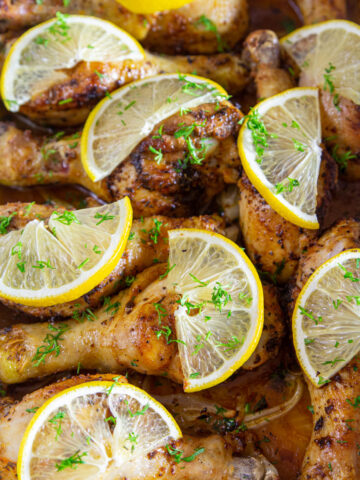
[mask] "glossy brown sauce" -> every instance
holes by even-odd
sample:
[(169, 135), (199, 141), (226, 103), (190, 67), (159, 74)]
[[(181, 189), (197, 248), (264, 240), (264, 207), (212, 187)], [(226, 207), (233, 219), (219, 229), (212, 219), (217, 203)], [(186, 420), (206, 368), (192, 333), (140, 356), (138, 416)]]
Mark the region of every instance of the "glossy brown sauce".
[[(294, 409), (286, 415), (256, 430), (259, 438), (260, 446), (267, 458), (276, 465), (282, 480), (296, 480), (311, 433), (312, 427), (311, 414), (307, 408), (310, 404), (310, 398), (306, 389), (303, 397)], [(240, 372), (223, 384), (206, 391), (206, 398), (229, 409), (235, 409), (240, 397), (243, 402), (256, 402), (264, 395), (269, 406), (277, 405), (283, 402), (286, 395), (284, 384), (271, 383), (276, 370), (287, 368), (287, 356), (286, 352), (270, 365), (265, 365), (254, 372)], [(280, 37), (290, 30), (301, 26), (301, 14), (292, 0), (250, 0), (251, 30), (262, 28), (274, 29)], [(65, 187), (37, 187), (29, 189), (14, 189), (0, 186), (0, 204), (17, 201), (35, 201), (41, 203), (49, 201), (77, 207), (89, 194), (82, 189), (71, 186)], [(325, 220), (324, 228), (329, 226), (338, 219), (345, 216), (360, 216), (360, 183), (348, 183), (341, 180), (333, 197), (329, 215)], [(22, 314), (10, 310), (0, 304), (0, 328), (17, 322), (32, 321)], [(149, 379), (147, 385), (151, 393), (167, 393), (179, 388), (163, 380)], [(8, 392), (18, 397), (45, 384), (49, 379), (36, 384), (13, 386)], [(360, 23), (360, 2), (356, 0), (349, 0), (349, 18)], [(285, 349), (291, 350), (290, 341), (286, 341)], [(246, 111), (246, 101), (242, 108)]]

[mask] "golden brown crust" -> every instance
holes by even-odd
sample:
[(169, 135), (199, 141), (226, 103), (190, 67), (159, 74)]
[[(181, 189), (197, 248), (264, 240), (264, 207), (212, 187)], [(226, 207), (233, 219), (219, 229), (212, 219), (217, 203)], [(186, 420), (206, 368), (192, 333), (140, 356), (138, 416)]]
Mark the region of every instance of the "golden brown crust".
[(101, 198), (108, 201), (111, 199), (104, 182), (92, 182), (83, 169), (80, 159), (80, 133), (56, 138), (56, 136), (48, 137), (35, 134), (28, 130), (21, 130), (10, 123), (0, 121), (0, 149), (2, 153), (1, 161), (0, 184), (15, 187), (19, 187), (50, 184), (65, 184), (72, 183), (79, 184), (92, 191)]
[(130, 12), (118, 3), (112, 0), (70, 0), (68, 7), (64, 6), (63, 0), (44, 0), (40, 3), (35, 0), (2, 0), (0, 4), (0, 31), (16, 30), (20, 30), (26, 27), (33, 26), (39, 23), (54, 17), (58, 11), (63, 13), (72, 14), (83, 14), (92, 15), (109, 20), (126, 30), (136, 38), (140, 40), (144, 38), (156, 19), (156, 15), (141, 15)]
[[(159, 124), (154, 128), (153, 132), (136, 147), (125, 162), (119, 165), (107, 179), (108, 189), (113, 199), (128, 195), (131, 200), (135, 217), (156, 214), (171, 216), (187, 216), (193, 211), (195, 204), (204, 210), (214, 197), (223, 190), (225, 183), (236, 183), (239, 175), (240, 163), (236, 145), (236, 138), (239, 127), (238, 122), (241, 116), (239, 110), (227, 103), (222, 103), (220, 108), (213, 104), (203, 105), (182, 116), (174, 115), (163, 122), (163, 133), (161, 138), (152, 138), (158, 132)], [(207, 158), (199, 165), (188, 163), (186, 169), (182, 164), (188, 150), (184, 137), (175, 138), (174, 134), (181, 127), (195, 124), (204, 124), (204, 127), (196, 127), (193, 134), (194, 145), (199, 149), (203, 138), (212, 139), (213, 147), (208, 151)], [(154, 161), (154, 154), (150, 152), (150, 147), (162, 151), (162, 160), (159, 164)]]
[(309, 25), (320, 22), (329, 20), (338, 19), (346, 19), (347, 7), (346, 0), (295, 0), (300, 9), (304, 20), (305, 25)]
[[(179, 9), (166, 11), (149, 15), (133, 14), (113, 0), (72, 0), (66, 8), (61, 0), (43, 0), (40, 6), (35, 0), (3, 0), (0, 4), (0, 33), (9, 30), (16, 30), (35, 25), (45, 20), (55, 17), (57, 11), (64, 13), (94, 15), (111, 21), (119, 26), (143, 42), (146, 47), (158, 52), (174, 54), (182, 53), (187, 54), (211, 54), (219, 52), (222, 46), (231, 49), (244, 35), (248, 27), (249, 21), (247, 5), (247, 0), (225, 0), (221, 2), (205, 0), (196, 0), (190, 5), (186, 5)], [(221, 36), (221, 41), (216, 33), (206, 28), (199, 20), (203, 15), (210, 19)]]
[(16, 462), (12, 462), (6, 459), (4, 459), (0, 457), (0, 480), (17, 480), (18, 477), (16, 472), (17, 468)]
[[(247, 30), (249, 21), (247, 0), (224, 0), (220, 2), (213, 0), (197, 0), (177, 10), (163, 12), (159, 13), (148, 34), (144, 40), (144, 45), (150, 49), (167, 53), (190, 53), (212, 54), (235, 46), (237, 42), (241, 40)], [(215, 33), (198, 21), (203, 16), (207, 17), (216, 27), (221, 39)]]
[(303, 250), (317, 233), (303, 229), (289, 222), (275, 212), (257, 191), (244, 173), (239, 181), (240, 197), (239, 207), (240, 211), (240, 227), (247, 253), (260, 271), (268, 273), (272, 279), (280, 283), (286, 282), (295, 272), (300, 255)]
[(254, 352), (248, 361), (241, 367), (245, 370), (251, 370), (258, 367), (268, 361), (276, 357), (279, 353), (280, 349), (285, 333), (285, 319), (279, 303), (278, 292), (275, 286), (267, 284), (263, 284), (264, 296), (264, 326), (260, 340)]
[(358, 452), (359, 441), (360, 415), (350, 403), (355, 403), (360, 394), (360, 377), (359, 373), (360, 363), (359, 358), (354, 358), (351, 362), (332, 378), (331, 382), (320, 389), (308, 383), (311, 399), (311, 403), (314, 409), (313, 422), (313, 430), (311, 439), (305, 455), (301, 473), (300, 480), (357, 480), (360, 475), (360, 462)]
[(256, 85), (257, 98), (262, 99), (270, 97), (294, 86), (291, 78), (288, 72), (280, 67), (280, 44), (277, 36), (273, 31), (263, 29), (253, 31), (246, 37), (242, 54), (245, 62), (248, 64)]
[(300, 258), (298, 269), (291, 288), (293, 302), (295, 301), (302, 288), (312, 273), (321, 265), (334, 256), (348, 249), (360, 247), (360, 223), (354, 219), (350, 218), (340, 220), (332, 227), (325, 232), (321, 237), (312, 242)]
[[(157, 262), (166, 262), (168, 258), (169, 246), (167, 241), (169, 230), (180, 228), (197, 228), (224, 233), (224, 222), (219, 216), (204, 216), (184, 218), (172, 218), (160, 216), (152, 217), (147, 217), (141, 220), (134, 220), (129, 240), (124, 253), (118, 264), (111, 274), (92, 290), (80, 298), (73, 301), (49, 307), (30, 307), (14, 303), (4, 299), (0, 300), (11, 308), (42, 318), (57, 317), (69, 317), (74, 316), (82, 318), (85, 310), (95, 308), (102, 304), (105, 298), (117, 293), (126, 286), (126, 279), (130, 279), (140, 272)], [(8, 216), (16, 212), (16, 215), (11, 218), (8, 230), (23, 228), (29, 221), (36, 219), (47, 220), (54, 210), (55, 206), (33, 204), (11, 203), (0, 207), (0, 216)], [(151, 235), (157, 221), (159, 233), (156, 239), (156, 243), (152, 240)], [(60, 211), (64, 208), (56, 208)]]
[[(245, 246), (250, 257), (260, 270), (266, 273), (267, 277), (280, 283), (284, 283), (294, 276), (301, 253), (306, 249), (318, 233), (317, 231), (304, 229), (293, 224), (276, 213), (257, 191), (244, 172), (239, 182), (240, 196), (239, 206), (240, 210), (240, 226)], [(318, 202), (317, 211), (318, 217), (321, 223), (329, 204), (331, 192), (337, 182), (337, 168), (332, 158), (324, 151), (318, 184)]]
[(120, 372), (128, 368), (132, 368), (140, 372), (155, 375), (167, 374), (178, 383), (182, 383), (182, 373), (175, 342), (167, 343), (165, 338), (156, 334), (159, 329), (159, 315), (154, 305), (159, 301), (168, 315), (162, 319), (162, 325), (171, 327), (174, 332), (174, 312), (178, 305), (176, 301), (178, 297), (168, 293), (164, 283), (158, 277), (166, 271), (166, 264), (157, 264), (139, 274), (131, 287), (111, 299), (111, 303), (96, 311), (91, 321), (67, 320), (65, 324), (70, 328), (61, 335), (61, 354), (57, 356), (53, 354), (47, 355), (45, 363), (40, 363), (32, 360), (39, 346), (43, 344), (44, 338), (49, 332), (48, 323), (20, 324), (0, 330), (0, 381), (7, 383), (16, 383), (62, 371), (75, 370), (80, 362), (83, 368), (89, 370)]
[[(185, 115), (176, 114), (163, 121), (163, 134), (161, 138), (156, 138), (160, 125), (156, 126), (149, 136), (139, 143), (127, 159), (102, 181), (93, 183), (84, 171), (80, 159), (80, 136), (64, 136), (60, 139), (35, 135), (28, 130), (22, 131), (8, 123), (0, 122), (0, 149), (2, 153), (0, 177), (0, 184), (12, 186), (27, 186), (58, 183), (75, 183), (84, 186), (106, 201), (114, 201), (128, 195), (132, 203), (135, 217), (155, 215), (180, 216), (188, 216), (206, 208), (214, 197), (224, 189), (225, 183), (237, 183), (240, 169), (240, 162), (236, 145), (236, 139), (239, 127), (238, 123), (242, 113), (228, 102), (201, 105)], [(183, 137), (175, 138), (174, 134), (181, 126), (194, 124), (204, 123), (203, 127), (196, 127), (193, 133), (194, 145), (198, 148), (202, 148), (202, 140), (205, 136), (211, 144), (201, 165), (192, 165), (189, 161), (186, 168), (181, 164), (189, 150)], [(156, 164), (153, 153), (149, 150), (150, 146), (161, 150), (163, 154), (161, 164)]]
[[(156, 68), (147, 61), (136, 61), (126, 60), (120, 63), (80, 62), (73, 68), (64, 71), (65, 79), (56, 83), (40, 93), (35, 94), (28, 102), (20, 107), (20, 112), (27, 116), (37, 123), (62, 127), (81, 125), (86, 119), (92, 108), (109, 92), (135, 80), (157, 73)], [(72, 101), (62, 104), (62, 101), (70, 99)]]
[(334, 157), (340, 159), (346, 152), (354, 157), (349, 159), (344, 163), (340, 163), (340, 167), (348, 181), (358, 181), (360, 178), (360, 140), (359, 132), (360, 126), (360, 106), (350, 100), (343, 97), (339, 97), (338, 109), (334, 104), (334, 98), (330, 93), (320, 90), (321, 106), (321, 116), (323, 135), (329, 148), (333, 153)]
[[(359, 358), (355, 357), (351, 362), (332, 378), (331, 382), (319, 388), (308, 382), (309, 391), (311, 396), (311, 403), (314, 409), (313, 422), (313, 432), (305, 456), (300, 480), (356, 480), (360, 473), (360, 463), (358, 453), (360, 417), (358, 410), (351, 405), (360, 394)], [(360, 247), (360, 223), (353, 219), (345, 219), (338, 222), (309, 247), (300, 260), (295, 284), (292, 289), (292, 308), (299, 293), (311, 274), (326, 261), (342, 251), (351, 248)]]

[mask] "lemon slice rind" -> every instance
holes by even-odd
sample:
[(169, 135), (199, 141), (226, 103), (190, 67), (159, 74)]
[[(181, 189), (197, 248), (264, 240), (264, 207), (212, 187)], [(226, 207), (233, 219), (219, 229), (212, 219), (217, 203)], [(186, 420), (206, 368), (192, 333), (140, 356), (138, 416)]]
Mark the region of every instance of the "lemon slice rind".
[[(99, 207), (81, 210), (72, 212), (85, 223), (67, 225), (57, 222), (54, 212), (49, 220), (49, 228), (55, 235), (46, 228), (43, 221), (36, 220), (30, 221), (22, 231), (13, 231), (0, 237), (0, 252), (3, 260), (0, 272), (0, 297), (25, 305), (45, 307), (73, 300), (88, 292), (97, 285), (113, 271), (123, 254), (132, 225), (132, 210), (130, 200), (126, 197), (116, 202)], [(95, 218), (96, 215), (113, 216), (109, 220), (101, 222), (101, 217)], [(19, 242), (22, 249), (18, 257)], [(21, 270), (18, 264), (25, 262)]]
[[(299, 83), (304, 86), (317, 86), (324, 89), (324, 78), (325, 70), (331, 64), (336, 68), (331, 71), (331, 77), (334, 87), (334, 92), (352, 100), (355, 104), (360, 104), (360, 79), (356, 74), (360, 67), (360, 26), (353, 22), (346, 20), (331, 20), (311, 25), (305, 26), (295, 30), (281, 39), (281, 45), (287, 52), (303, 73)], [(296, 50), (296, 44), (301, 41), (305, 42)], [(340, 34), (335, 34), (337, 29)]]
[[(184, 108), (193, 108), (205, 103), (216, 103), (228, 97), (227, 93), (222, 87), (208, 79), (188, 74), (162, 74), (136, 81), (122, 87), (111, 94), (111, 98), (105, 97), (91, 112), (85, 124), (81, 140), (81, 157), (84, 169), (93, 181), (97, 181), (109, 175), (153, 129), (155, 125)], [(191, 93), (184, 93), (183, 87), (193, 82), (201, 87), (197, 89), (191, 89)]]
[[(175, 312), (177, 339), (182, 341), (178, 343), (184, 378), (184, 391), (195, 392), (221, 383), (245, 363), (254, 351), (260, 339), (263, 326), (263, 291), (256, 269), (240, 247), (221, 235), (211, 232), (194, 229), (182, 229), (169, 231), (169, 243), (170, 247), (169, 266), (176, 265), (167, 276), (168, 289), (175, 288), (175, 291), (194, 304), (205, 303), (201, 311), (194, 316), (187, 314), (187, 307), (181, 304)], [(219, 312), (212, 302), (212, 295), (218, 281), (232, 298)], [(202, 287), (191, 275), (208, 284)], [(196, 354), (197, 345), (203, 345)]]
[(117, 0), (118, 4), (119, 3), (132, 12), (138, 14), (150, 14), (160, 12), (167, 10), (172, 10), (180, 8), (185, 5), (195, 0), (154, 0), (156, 1), (143, 0), (135, 2), (132, 0)]
[(346, 272), (338, 265), (341, 265), (353, 273), (354, 277), (359, 277), (360, 269), (356, 265), (360, 265), (360, 249), (352, 249), (343, 252), (331, 258), (318, 268), (310, 277), (302, 289), (296, 301), (292, 319), (292, 324), (294, 345), (298, 359), (306, 375), (317, 388), (326, 383), (356, 355), (360, 349), (360, 326), (359, 322), (360, 308), (358, 301), (360, 297), (360, 282), (345, 278)]
[[(169, 441), (181, 439), (182, 434), (176, 422), (169, 412), (156, 400), (139, 388), (129, 384), (104, 381), (95, 381), (78, 385), (65, 390), (47, 400), (37, 411), (30, 422), (23, 437), (20, 447), (18, 459), (18, 475), (20, 480), (35, 480), (33, 469), (37, 472), (36, 462), (42, 465), (42, 472), (46, 471), (48, 479), (57, 478), (57, 471), (54, 465), (69, 457), (72, 452), (87, 453), (83, 457), (84, 464), (76, 465), (76, 469), (69, 468), (65, 470), (68, 479), (77, 478), (83, 468), (83, 474), (90, 480), (96, 480), (98, 474), (103, 473), (108, 469), (112, 472), (117, 471), (121, 474), (131, 470), (131, 464), (145, 459), (148, 453), (166, 445)], [(49, 421), (55, 417), (58, 412), (63, 412), (60, 435), (56, 433), (57, 422), (53, 423)], [(132, 445), (128, 438), (130, 434), (137, 440)]]
[[(256, 105), (253, 110), (259, 113), (261, 120), (273, 109), (283, 109), (282, 114), (289, 122), (271, 121), (276, 125), (275, 129), (268, 128), (268, 134), (276, 134), (278, 138), (268, 138), (269, 146), (265, 148), (263, 160), (260, 165), (256, 160), (257, 156), (250, 131), (247, 127), (248, 119), (244, 123), (239, 133), (238, 146), (240, 155), (244, 169), (251, 182), (274, 210), (287, 220), (303, 228), (318, 229), (319, 225), (316, 212), (317, 181), (319, 174), (321, 159), (321, 131), (318, 92), (317, 88), (308, 87), (290, 89), (267, 99)], [(302, 98), (312, 99), (315, 111), (314, 128), (310, 129), (307, 124), (286, 108), (286, 102), (291, 101), (295, 102)], [(287, 177), (293, 178), (295, 173), (302, 186), (294, 188), (292, 192), (276, 194), (276, 184), (288, 182)], [(312, 206), (305, 211), (289, 201), (291, 197), (302, 192), (295, 188), (302, 189), (305, 200), (301, 199), (305, 204), (309, 203), (309, 190), (312, 194), (310, 199)], [(304, 152), (296, 151), (295, 140), (301, 148), (306, 147)], [(291, 127), (292, 119), (299, 124), (300, 128)], [(266, 160), (268, 176), (264, 174), (264, 160)], [(269, 181), (269, 176), (278, 177), (277, 180)], [(306, 170), (301, 168), (302, 164), (306, 166)], [(279, 146), (280, 139), (284, 147)]]
[[(57, 25), (58, 19), (48, 20), (28, 30), (15, 41), (6, 57), (3, 67), (0, 82), (0, 89), (2, 98), (7, 109), (16, 113), (22, 105), (29, 101), (34, 93), (39, 93), (57, 82), (68, 78), (61, 70), (73, 68), (79, 61), (92, 62), (119, 62), (129, 59), (136, 61), (144, 59), (144, 51), (140, 44), (125, 31), (108, 21), (95, 17), (80, 15), (63, 15), (65, 25), (69, 27), (65, 38), (60, 33), (53, 35), (48, 30)], [(78, 28), (76, 42), (73, 38)]]

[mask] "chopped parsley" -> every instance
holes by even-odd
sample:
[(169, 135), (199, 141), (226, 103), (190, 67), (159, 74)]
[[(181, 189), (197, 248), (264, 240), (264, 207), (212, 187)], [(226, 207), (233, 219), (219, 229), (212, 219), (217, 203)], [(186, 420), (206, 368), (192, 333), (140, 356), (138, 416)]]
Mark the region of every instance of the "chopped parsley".
[(218, 31), (217, 27), (213, 21), (204, 15), (201, 15), (197, 21), (195, 22), (195, 26), (201, 26), (203, 27), (205, 31), (213, 32), (215, 35), (217, 43), (217, 49), (219, 53), (224, 52), (224, 51), (227, 47), (226, 43), (224, 41)]
[(322, 318), (320, 315), (317, 319), (313, 314), (313, 313), (306, 309), (301, 306), (299, 306), (299, 308), (301, 315), (303, 315), (314, 321), (314, 322), (317, 326), (319, 322), (322, 322)]
[(269, 146), (268, 142), (268, 138), (275, 138), (276, 136), (268, 132), (264, 123), (260, 118), (258, 110), (251, 108), (250, 113), (242, 118), (239, 122), (241, 126), (246, 120), (246, 127), (250, 130), (255, 150), (257, 156), (256, 160), (261, 165), (265, 149)]
[(47, 356), (54, 352), (56, 357), (60, 355), (61, 349), (59, 342), (63, 339), (63, 334), (69, 330), (69, 326), (65, 324), (59, 324), (58, 327), (48, 323), (48, 328), (52, 333), (48, 333), (45, 337), (43, 341), (44, 344), (37, 348), (36, 352), (33, 358), (31, 359), (35, 367), (38, 367), (41, 363), (45, 364)]
[(277, 194), (279, 194), (283, 192), (289, 192), (289, 193), (293, 191), (294, 187), (298, 187), (300, 184), (300, 183), (297, 179), (293, 179), (289, 177), (287, 177), (287, 179), (289, 182), (289, 184), (287, 185), (282, 184), (284, 183), (277, 183), (275, 186), (276, 191), (274, 192)]
[(76, 469), (79, 464), (85, 464), (84, 460), (83, 462), (83, 456), (87, 456), (87, 452), (80, 453), (80, 449), (71, 456), (63, 460), (59, 463), (54, 464), (57, 470), (57, 471), (61, 471), (67, 468)]
[(96, 223), (96, 227), (105, 221), (111, 220), (115, 218), (115, 216), (113, 215), (108, 214), (110, 213), (101, 214), (98, 212), (97, 212), (94, 217), (96, 219), (101, 219), (100, 221)]
[(158, 165), (159, 164), (160, 164), (163, 158), (163, 154), (161, 150), (162, 149), (157, 150), (152, 146), (150, 144), (149, 149), (149, 151), (155, 155), (154, 159)]
[(193, 454), (187, 457), (183, 457), (183, 451), (175, 448), (167, 444), (166, 447), (167, 452), (171, 455), (176, 463), (180, 463), (182, 461), (186, 462), (190, 462), (192, 461), (199, 455), (205, 451), (205, 449), (201, 447), (194, 450)]
[(7, 230), (13, 217), (18, 214), (16, 213), (18, 212), (14, 212), (7, 216), (0, 216), (0, 234), (4, 234), (8, 233)]
[(211, 300), (215, 307), (215, 309), (219, 310), (221, 312), (223, 307), (227, 305), (229, 301), (233, 301), (231, 296), (223, 287), (219, 282), (216, 282), (216, 283), (213, 288)]
[(73, 223), (80, 224), (80, 222), (72, 211), (67, 211), (65, 210), (64, 212), (60, 212), (54, 211), (53, 215), (55, 220), (65, 225), (70, 225)]

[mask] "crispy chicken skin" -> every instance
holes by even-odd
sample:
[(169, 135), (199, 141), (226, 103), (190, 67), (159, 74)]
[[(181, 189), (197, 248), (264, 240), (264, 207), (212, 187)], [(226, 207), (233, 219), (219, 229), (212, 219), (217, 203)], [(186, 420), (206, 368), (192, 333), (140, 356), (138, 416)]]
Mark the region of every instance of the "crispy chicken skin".
[[(360, 416), (358, 410), (351, 405), (360, 394), (359, 359), (357, 355), (351, 362), (332, 378), (331, 382), (319, 388), (308, 382), (312, 405), (314, 409), (312, 436), (305, 455), (300, 480), (355, 480), (359, 478), (360, 472), (360, 459), (358, 453), (358, 447), (360, 440)], [(292, 290), (292, 300), (295, 301), (301, 289), (311, 274), (322, 264), (327, 260), (344, 250), (360, 246), (360, 224), (353, 219), (340, 221), (320, 237), (301, 258), (295, 284)]]
[[(66, 71), (64, 79), (45, 88), (43, 92), (38, 93), (28, 102), (20, 107), (20, 112), (39, 124), (62, 127), (77, 126), (84, 122), (92, 108), (108, 93), (126, 84), (139, 79), (157, 74), (181, 72), (186, 73), (196, 73), (220, 84), (230, 93), (235, 95), (240, 93), (248, 83), (250, 79), (247, 66), (242, 60), (240, 55), (229, 53), (221, 53), (209, 56), (205, 55), (174, 56), (156, 55), (148, 52), (144, 61), (133, 61), (127, 60), (120, 63), (80, 62), (73, 68)], [(4, 42), (0, 36), (0, 46), (4, 50), (8, 50), (14, 39)], [(0, 67), (5, 57), (0, 51)], [(71, 101), (61, 105), (62, 101), (71, 98)]]
[[(92, 15), (109, 20), (121, 27), (143, 43), (147, 47), (160, 52), (173, 54), (180, 53), (209, 54), (218, 52), (221, 47), (232, 48), (244, 35), (248, 27), (249, 18), (247, 8), (247, 0), (196, 0), (191, 4), (176, 10), (171, 10), (150, 15), (141, 15), (132, 13), (120, 5), (114, 0), (71, 0), (69, 6), (65, 8), (62, 0), (44, 0), (40, 6), (35, 0), (3, 0), (0, 4), (0, 31), (15, 30), (34, 25), (55, 16), (57, 11), (73, 14), (83, 14)], [(199, 19), (204, 15), (213, 22), (221, 39), (211, 29), (206, 29), (204, 25)]]
[(299, 7), (304, 20), (304, 25), (309, 25), (320, 22), (329, 20), (338, 19), (346, 19), (347, 9), (346, 0), (295, 0), (295, 2)]
[(322, 264), (334, 256), (348, 249), (360, 247), (360, 223), (352, 218), (339, 220), (333, 227), (328, 230), (319, 238), (310, 245), (305, 253), (300, 258), (297, 272), (291, 289), (293, 302), (295, 301), (305, 283), (311, 274)]
[(157, 15), (138, 15), (130, 12), (114, 0), (71, 0), (68, 7), (65, 7), (63, 0), (44, 0), (40, 3), (35, 0), (3, 0), (0, 4), (0, 31), (19, 30), (35, 25), (51, 18), (55, 17), (57, 11), (69, 14), (81, 14), (92, 15), (109, 20), (122, 28), (141, 41), (147, 34), (156, 18)]
[[(111, 302), (95, 312), (92, 321), (64, 320), (62, 324), (53, 324), (58, 328), (65, 325), (69, 328), (61, 334), (61, 353), (57, 356), (50, 353), (42, 364), (32, 360), (37, 350), (43, 343), (45, 336), (50, 332), (48, 323), (20, 324), (0, 330), (0, 380), (7, 384), (16, 383), (62, 371), (76, 369), (80, 361), (84, 369), (119, 372), (127, 367), (149, 375), (164, 375), (178, 383), (182, 383), (183, 376), (176, 342), (169, 342), (162, 336), (157, 335), (159, 328), (159, 314), (155, 304), (160, 303), (167, 316), (162, 318), (161, 328), (168, 326), (173, 331), (171, 338), (175, 335), (174, 312), (178, 307), (179, 295), (167, 289), (166, 280), (158, 277), (166, 271), (167, 264), (156, 264), (139, 274), (130, 288), (111, 298)], [(246, 368), (250, 369), (260, 365), (276, 354), (283, 331), (283, 318), (273, 290), (265, 287), (265, 295), (269, 296), (265, 303), (268, 310), (265, 317), (266, 327), (265, 339), (254, 353)]]
[(241, 367), (245, 370), (252, 370), (262, 365), (269, 360), (278, 356), (285, 333), (285, 320), (279, 301), (277, 289), (275, 286), (268, 284), (263, 284), (264, 296), (264, 325), (261, 337), (256, 349), (253, 354), (246, 363)]
[[(295, 273), (301, 253), (317, 235), (317, 231), (304, 229), (293, 224), (276, 213), (257, 191), (244, 172), (239, 182), (240, 196), (239, 206), (240, 210), (240, 227), (247, 252), (252, 260), (267, 276), (280, 283), (288, 281)], [(337, 176), (337, 169), (334, 161), (324, 150), (318, 185), (318, 218), (322, 219), (330, 200), (330, 193), (336, 184)]]
[[(195, 56), (164, 56), (148, 54), (145, 61), (136, 61), (126, 60), (120, 63), (80, 62), (73, 68), (66, 71), (66, 78), (48, 87), (44, 91), (33, 96), (31, 100), (20, 107), (20, 112), (39, 124), (59, 126), (75, 126), (83, 123), (91, 110), (107, 93), (135, 80), (162, 73), (191, 73), (195, 71), (198, 75), (209, 78), (222, 85), (231, 94), (239, 94), (249, 81), (248, 71), (240, 56), (232, 53), (224, 53), (210, 56), (201, 55)], [(71, 102), (61, 104), (62, 101), (71, 98)]]
[[(284, 283), (294, 275), (301, 252), (305, 249), (312, 239), (316, 236), (316, 232), (298, 227), (285, 219), (272, 209), (251, 183), (244, 171), (238, 183), (240, 194), (239, 206), (240, 218), (240, 228), (247, 252), (252, 260), (271, 280)], [(249, 66), (255, 79), (258, 98), (265, 98), (280, 93), (293, 85), (288, 73), (280, 68), (280, 48), (278, 39), (275, 33), (269, 30), (260, 30), (252, 32), (246, 39), (243, 54), (244, 60)], [(318, 185), (318, 215), (321, 221), (329, 202), (331, 190), (335, 187), (337, 180), (337, 168), (333, 159), (324, 150)]]
[(320, 389), (308, 383), (312, 403), (314, 409), (313, 422), (313, 433), (304, 458), (300, 480), (358, 480), (360, 475), (360, 461), (358, 453), (358, 449), (360, 438), (360, 416), (356, 409), (348, 401), (353, 403), (360, 394), (360, 377), (359, 373), (360, 361), (356, 356), (351, 362), (332, 378), (331, 382)]
[[(325, 90), (323, 84), (317, 85), (318, 81), (313, 78), (305, 68), (301, 71), (298, 83), (301, 86), (310, 86), (319, 87), (321, 115), (322, 137), (328, 148), (334, 157), (340, 158), (346, 153), (351, 156), (347, 161), (347, 168), (344, 168), (347, 179), (355, 181), (360, 179), (360, 141), (358, 133), (360, 124), (360, 105), (355, 104), (352, 100), (346, 98), (340, 95), (336, 102), (334, 101), (336, 93), (331, 93)], [(306, 39), (297, 42), (296, 47), (299, 52), (306, 48), (307, 52), (312, 43)], [(295, 70), (298, 71), (297, 67), (293, 65)], [(286, 61), (292, 62), (288, 57)], [(346, 167), (343, 163), (342, 167)]]
[[(184, 456), (191, 455), (196, 448), (204, 447), (204, 452), (198, 456), (191, 463), (181, 462), (185, 465), (178, 465), (171, 456), (163, 449), (158, 449), (155, 455), (149, 455), (141, 478), (154, 479), (162, 470), (161, 478), (175, 480), (196, 480), (203, 476), (217, 480), (228, 480), (241, 478), (238, 474), (238, 469), (245, 460), (233, 460), (232, 455), (236, 446), (230, 444), (224, 439), (218, 435), (211, 435), (206, 437), (186, 436), (171, 444), (174, 448), (184, 450)], [(27, 395), (19, 402), (7, 398), (0, 400), (0, 472), (2, 480), (13, 480), (17, 479), (15, 465), (22, 436), (33, 415), (26, 410), (40, 406), (51, 397), (67, 388), (87, 382), (102, 380), (111, 381), (115, 375), (109, 374), (105, 375), (80, 375), (54, 383), (46, 387), (37, 390)], [(117, 378), (117, 383), (127, 383), (125, 377)], [(271, 480), (277, 480), (274, 475)]]
[(356, 181), (360, 180), (360, 137), (359, 133), (360, 123), (360, 106), (348, 99), (341, 97), (338, 105), (340, 111), (335, 107), (332, 95), (328, 92), (320, 90), (321, 106), (321, 116), (323, 135), (330, 151), (332, 151), (334, 156), (340, 157), (347, 152), (352, 156), (347, 161), (347, 166), (342, 165), (342, 169), (348, 181)]
[(280, 67), (280, 45), (277, 35), (272, 30), (257, 30), (252, 32), (246, 37), (242, 54), (245, 62), (249, 67), (256, 86), (257, 98), (262, 99), (267, 98), (293, 87), (293, 82), (288, 72), (284, 69)]
[[(233, 48), (238, 41), (242, 39), (247, 30), (249, 22), (247, 0), (196, 0), (180, 9), (159, 13), (155, 22), (143, 42), (146, 47), (156, 51), (167, 53), (194, 53), (209, 54)], [(216, 26), (217, 34), (201, 20), (205, 17)]]
[[(167, 242), (168, 237), (167, 231), (178, 228), (197, 228), (224, 233), (224, 225), (222, 219), (217, 216), (205, 216), (182, 218), (172, 218), (160, 216), (154, 217), (147, 217), (141, 220), (134, 220), (129, 241), (121, 260), (111, 274), (107, 277), (96, 287), (85, 295), (73, 301), (48, 307), (30, 307), (13, 303), (2, 299), (3, 303), (13, 308), (41, 318), (81, 316), (86, 309), (98, 307), (103, 302), (104, 298), (119, 292), (119, 290), (125, 288), (127, 278), (130, 279), (138, 273), (151, 266), (156, 262), (166, 262), (168, 258), (169, 246)], [(14, 212), (18, 212), (11, 220), (8, 230), (22, 229), (30, 220), (37, 219), (47, 220), (56, 207), (46, 205), (14, 203), (0, 206), (0, 216), (8, 216)], [(155, 244), (151, 237), (155, 224), (155, 219), (159, 224), (159, 233)]]
[[(237, 182), (240, 169), (240, 162), (236, 145), (236, 140), (241, 112), (228, 102), (222, 102), (219, 106), (212, 104), (201, 105), (185, 115), (176, 114), (163, 121), (163, 134), (161, 138), (152, 138), (157, 135), (160, 124), (156, 126), (151, 134), (139, 143), (129, 156), (106, 179), (95, 183), (90, 180), (81, 165), (79, 139), (72, 136), (64, 137), (59, 140), (37, 136), (28, 131), (22, 131), (10, 124), (0, 122), (0, 149), (2, 153), (0, 179), (0, 184), (16, 187), (60, 183), (65, 184), (72, 183), (79, 184), (87, 188), (106, 201), (114, 201), (128, 195), (132, 203), (135, 217), (155, 215), (180, 216), (190, 216), (196, 208), (195, 203), (204, 210), (214, 197), (221, 192), (225, 184)], [(187, 145), (183, 137), (176, 139), (173, 134), (179, 129), (179, 125), (191, 125), (195, 122), (205, 124), (194, 129), (193, 141), (196, 148), (202, 148), (201, 140), (206, 136), (209, 147), (205, 159), (200, 166), (190, 164), (185, 168), (178, 163), (187, 153)], [(156, 163), (153, 153), (149, 150), (150, 146), (156, 149), (161, 149), (163, 156), (160, 164)]]

